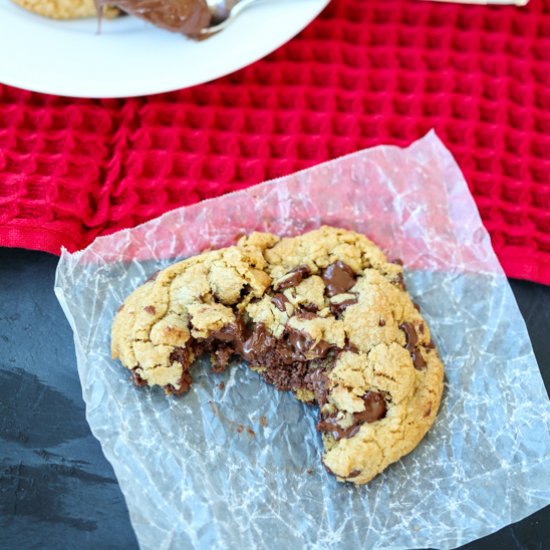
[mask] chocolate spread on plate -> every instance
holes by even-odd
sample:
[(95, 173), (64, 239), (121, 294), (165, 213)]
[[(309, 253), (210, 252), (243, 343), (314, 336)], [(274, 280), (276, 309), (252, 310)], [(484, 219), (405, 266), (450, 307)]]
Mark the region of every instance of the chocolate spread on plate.
[(145, 20), (156, 26), (166, 30), (183, 34), (196, 39), (202, 30), (210, 25), (211, 15), (205, 0), (95, 0), (96, 7), (100, 15), (103, 7), (107, 5), (114, 6), (127, 13)]

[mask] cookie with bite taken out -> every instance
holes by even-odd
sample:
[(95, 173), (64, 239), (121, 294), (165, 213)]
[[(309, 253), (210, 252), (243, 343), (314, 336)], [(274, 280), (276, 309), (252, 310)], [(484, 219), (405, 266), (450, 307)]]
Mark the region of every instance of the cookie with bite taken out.
[(137, 385), (161, 386), (169, 394), (182, 395), (192, 384), (190, 368), (196, 358), (205, 353), (210, 354), (213, 370), (224, 370), (233, 356), (244, 360), (269, 383), (284, 391), (292, 391), (299, 400), (319, 406), (319, 429), (324, 443), (323, 464), (340, 480), (363, 485), (417, 446), (435, 420), (442, 394), (444, 369), (425, 321), (406, 290), (401, 263), (388, 261), (382, 251), (362, 234), (328, 226), (287, 239), (268, 233), (254, 233), (240, 239), (236, 246), (210, 251), (177, 263), (157, 273), (136, 290), (124, 302), (114, 320), (112, 332), (112, 355), (131, 371)]

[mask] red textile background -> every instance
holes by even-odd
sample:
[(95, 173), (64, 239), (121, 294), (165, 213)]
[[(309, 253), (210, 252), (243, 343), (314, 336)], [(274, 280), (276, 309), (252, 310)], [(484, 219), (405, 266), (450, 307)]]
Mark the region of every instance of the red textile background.
[(245, 187), (360, 149), (381, 143), (408, 144), (433, 128), (454, 154), (467, 179), (507, 275), (550, 284), (550, 0), (531, 0), (526, 8), (457, 5), (413, 0), (334, 0), (324, 13), (296, 38), (266, 58), (238, 72), (211, 83), (163, 95), (121, 100), (70, 99), (34, 93), (0, 85), (0, 245), (38, 249), (58, 254), (62, 245), (73, 251), (88, 244), (94, 237), (143, 222), (173, 208)]

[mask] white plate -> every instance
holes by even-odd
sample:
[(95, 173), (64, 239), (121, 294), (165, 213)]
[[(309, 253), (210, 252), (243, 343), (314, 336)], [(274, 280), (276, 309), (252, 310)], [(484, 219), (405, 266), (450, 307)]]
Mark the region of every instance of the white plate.
[(97, 22), (93, 19), (70, 21), (55, 21), (37, 16), (18, 7), (9, 0), (0, 0), (0, 82), (35, 91), (75, 97), (122, 97), (153, 94), (187, 87), (208, 81), (235, 71), (263, 57), (292, 38), (320, 13), (330, 0), (274, 0), (256, 5), (243, 12), (226, 30), (202, 42), (195, 42), (178, 35), (161, 30), (130, 16), (103, 22), (101, 34), (97, 34)]

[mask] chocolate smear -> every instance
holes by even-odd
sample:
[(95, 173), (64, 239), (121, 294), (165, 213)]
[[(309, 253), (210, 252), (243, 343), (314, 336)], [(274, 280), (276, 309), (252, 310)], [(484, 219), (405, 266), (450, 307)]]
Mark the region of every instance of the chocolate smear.
[(197, 39), (201, 30), (209, 26), (211, 20), (211, 16), (206, 0), (95, 0), (96, 9), (100, 15), (104, 6), (115, 6), (121, 10), (149, 22), (158, 27), (174, 32), (180, 33)]
[(322, 278), (326, 286), (326, 292), (329, 297), (346, 292), (352, 288), (355, 284), (356, 278), (355, 272), (346, 264), (339, 260), (338, 261), (330, 265), (324, 270)]
[(307, 334), (295, 329), (289, 328), (287, 330), (289, 342), (299, 356), (305, 359), (307, 354), (308, 360), (324, 358), (331, 349), (335, 347), (323, 340), (316, 342)]

